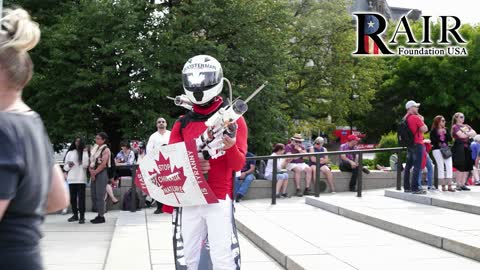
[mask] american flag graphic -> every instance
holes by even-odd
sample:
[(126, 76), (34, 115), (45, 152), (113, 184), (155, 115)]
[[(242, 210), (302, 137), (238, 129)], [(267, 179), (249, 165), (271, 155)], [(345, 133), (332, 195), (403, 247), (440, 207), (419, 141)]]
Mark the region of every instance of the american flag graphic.
[(369, 54), (382, 54), (377, 45), (374, 41), (369, 35), (378, 31), (379, 25), (380, 24), (378, 19), (375, 16), (369, 15), (365, 18), (364, 32), (365, 34), (363, 38), (364, 38), (365, 51)]

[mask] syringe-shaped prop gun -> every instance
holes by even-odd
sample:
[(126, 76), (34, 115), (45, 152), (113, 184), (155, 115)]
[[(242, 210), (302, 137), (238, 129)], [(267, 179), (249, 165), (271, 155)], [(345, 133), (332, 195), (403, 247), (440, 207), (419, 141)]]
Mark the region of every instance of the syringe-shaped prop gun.
[(175, 105), (183, 107), (188, 110), (192, 110), (193, 104), (188, 98), (186, 95), (178, 95), (180, 96), (176, 96), (175, 98), (167, 96), (168, 99), (173, 100)]
[(205, 122), (207, 129), (196, 139), (197, 151), (207, 160), (211, 158), (215, 159), (225, 154), (223, 142), (223, 135), (225, 134), (231, 137), (235, 137), (237, 127), (235, 123), (248, 109), (247, 103), (266, 86), (268, 82), (266, 82), (261, 86), (244, 101), (238, 98), (225, 108), (221, 108)]

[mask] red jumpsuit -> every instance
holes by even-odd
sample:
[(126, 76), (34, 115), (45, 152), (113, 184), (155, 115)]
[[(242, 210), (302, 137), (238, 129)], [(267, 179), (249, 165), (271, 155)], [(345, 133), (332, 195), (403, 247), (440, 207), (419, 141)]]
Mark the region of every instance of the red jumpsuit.
[[(207, 181), (220, 203), (201, 206), (182, 207), (180, 220), (183, 245), (183, 252), (188, 269), (197, 269), (202, 266), (200, 259), (200, 251), (204, 242), (208, 238), (211, 260), (215, 269), (239, 269), (239, 248), (233, 248), (238, 246), (237, 240), (231, 237), (237, 233), (233, 221), (233, 192), (233, 173), (240, 170), (244, 166), (247, 149), (247, 141), (248, 131), (244, 118), (240, 117), (237, 122), (236, 144), (225, 151), (224, 155), (216, 159), (210, 159), (210, 168)], [(180, 120), (175, 123), (171, 131), (169, 144), (198, 138), (206, 129), (205, 121), (209, 118), (191, 121), (182, 129)], [(213, 115), (222, 105), (223, 101), (221, 97), (217, 97), (208, 108), (194, 105), (193, 109), (195, 113), (201, 116)], [(174, 208), (164, 205), (163, 211), (171, 213)]]

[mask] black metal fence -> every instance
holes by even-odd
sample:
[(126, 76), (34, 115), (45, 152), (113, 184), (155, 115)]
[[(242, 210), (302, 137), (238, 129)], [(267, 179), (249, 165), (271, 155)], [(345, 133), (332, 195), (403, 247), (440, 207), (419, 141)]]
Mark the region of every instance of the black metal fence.
[(358, 163), (357, 194), (358, 198), (362, 196), (362, 187), (363, 183), (362, 179), (363, 161), (363, 154), (368, 153), (374, 153), (385, 152), (396, 153), (398, 157), (396, 170), (397, 174), (396, 176), (397, 180), (396, 186), (397, 190), (401, 190), (401, 179), (402, 167), (401, 152), (406, 150), (408, 148), (400, 147), (390, 148), (375, 149), (363, 150), (341, 151), (324, 152), (304, 153), (284, 155), (268, 156), (262, 156), (248, 157), (247, 160), (266, 160), (273, 159), (272, 174), (272, 195), (271, 199), (273, 205), (276, 204), (276, 193), (277, 179), (278, 167), (277, 169), (278, 159), (291, 158), (316, 157), (316, 174), (315, 179), (316, 179), (314, 191), (315, 197), (319, 197), (320, 193), (320, 158), (323, 156), (327, 156), (347, 154), (353, 154), (358, 155)]
[[(362, 189), (363, 183), (362, 179), (363, 159), (363, 154), (368, 153), (388, 152), (397, 154), (398, 158), (396, 171), (397, 175), (396, 189), (401, 191), (401, 179), (402, 167), (401, 152), (407, 149), (403, 147), (397, 147), (395, 148), (388, 148), (364, 150), (341, 151), (306, 153), (270, 156), (262, 156), (248, 157), (247, 160), (266, 160), (273, 159), (272, 184), (272, 192), (271, 203), (276, 205), (276, 190), (278, 167), (277, 169), (278, 160), (283, 158), (316, 157), (316, 166), (315, 187), (314, 189), (315, 197), (319, 197), (320, 193), (320, 158), (323, 156), (331, 155), (353, 154), (358, 155), (358, 172), (359, 170), (357, 181), (357, 197), (362, 197)], [(138, 163), (133, 165), (116, 165), (117, 170), (121, 169), (130, 170), (132, 178), (132, 195), (130, 209), (131, 213), (137, 211), (137, 189), (134, 180), (135, 174), (138, 167)], [(437, 186), (437, 177), (435, 177), (435, 186)]]

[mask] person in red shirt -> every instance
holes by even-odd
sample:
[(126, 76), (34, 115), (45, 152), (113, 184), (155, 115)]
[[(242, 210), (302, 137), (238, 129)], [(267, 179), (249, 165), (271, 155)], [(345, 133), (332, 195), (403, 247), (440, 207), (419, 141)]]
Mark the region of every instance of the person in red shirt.
[[(408, 147), (407, 152), (407, 159), (405, 168), (404, 173), (404, 192), (412, 192), (415, 194), (426, 194), (426, 191), (422, 190), (421, 187), (419, 189), (418, 180), (422, 164), (424, 144), (423, 142), (424, 138), (423, 134), (428, 131), (428, 127), (425, 125), (423, 116), (420, 115), (418, 111), (420, 104), (410, 99), (405, 106), (408, 113), (403, 117), (406, 119), (408, 126), (413, 134), (414, 138), (414, 144)], [(413, 165), (413, 171), (412, 180), (410, 184), (410, 171)]]
[[(245, 163), (247, 150), (247, 126), (244, 118), (240, 117), (236, 122), (236, 136), (223, 135), (224, 155), (216, 158), (209, 159), (200, 153), (200, 165), (210, 187), (218, 199), (220, 203), (198, 206), (192, 206), (176, 209), (174, 216), (176, 222), (174, 238), (177, 269), (184, 269), (185, 265), (189, 269), (210, 269), (208, 265), (212, 265), (214, 269), (240, 269), (240, 257), (237, 233), (233, 221), (233, 173), (241, 170)], [(206, 129), (205, 121), (222, 107), (226, 105), (220, 95), (223, 85), (223, 74), (221, 65), (215, 58), (205, 55), (199, 55), (188, 60), (183, 69), (183, 85), (186, 95), (193, 104), (193, 110), (178, 119), (171, 131), (169, 144), (195, 139), (202, 135)], [(207, 241), (209, 248), (211, 263), (204, 260), (205, 256), (201, 255), (206, 251)], [(173, 208), (166, 206), (162, 209), (166, 212), (172, 212)], [(183, 253), (179, 251), (183, 248)]]

